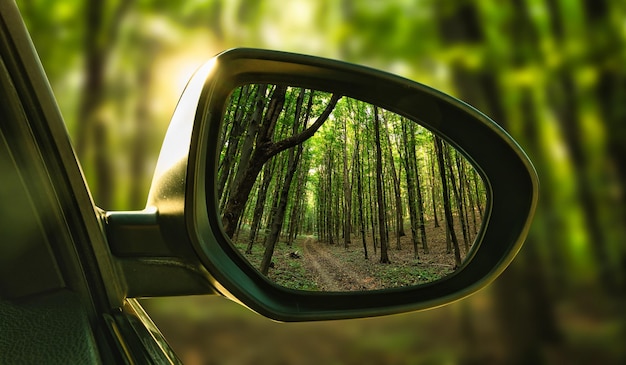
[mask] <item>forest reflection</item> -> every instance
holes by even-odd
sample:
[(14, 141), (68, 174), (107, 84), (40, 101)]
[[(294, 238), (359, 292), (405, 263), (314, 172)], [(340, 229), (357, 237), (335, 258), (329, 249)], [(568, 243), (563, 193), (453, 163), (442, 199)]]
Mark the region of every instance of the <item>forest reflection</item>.
[(481, 228), (486, 202), (486, 190), (480, 176), (461, 154), (428, 130), (411, 120), (372, 104), (328, 92), (284, 85), (248, 84), (235, 89), (226, 104), (221, 132), (221, 147), (216, 182), (224, 231), (248, 262), (275, 283), (294, 289), (328, 291), (373, 290), (423, 284), (437, 280), (454, 272), (468, 255)]

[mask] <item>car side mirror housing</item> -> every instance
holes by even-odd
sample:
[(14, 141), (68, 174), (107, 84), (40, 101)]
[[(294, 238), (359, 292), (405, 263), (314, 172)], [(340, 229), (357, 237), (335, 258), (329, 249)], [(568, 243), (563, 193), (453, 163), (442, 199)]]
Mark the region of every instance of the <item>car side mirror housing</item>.
[[(426, 309), (457, 300), (482, 288), (497, 277), (513, 259), (527, 235), (538, 198), (538, 178), (530, 160), (514, 140), (491, 119), (465, 103), (419, 83), (373, 69), (322, 58), (258, 49), (233, 49), (217, 55), (194, 74), (179, 102), (161, 150), (145, 212), (107, 212), (107, 233), (112, 253), (123, 262), (142, 262), (154, 272), (170, 266), (190, 273), (162, 285), (139, 278), (141, 265), (126, 265), (125, 274), (130, 296), (217, 293), (234, 300), (267, 317), (284, 322), (365, 317)], [(449, 253), (441, 252), (444, 262), (427, 262), (423, 228), (438, 212), (441, 223), (440, 242), (431, 238), (431, 249), (457, 239)], [(335, 262), (335, 272), (347, 265), (350, 284), (338, 282), (344, 279), (320, 278), (320, 262), (310, 262), (322, 256)], [(365, 265), (375, 270), (357, 276), (355, 267)], [(399, 225), (406, 225), (406, 237), (400, 237)], [(186, 288), (175, 292), (176, 283)], [(400, 275), (393, 265), (401, 263)], [(293, 285), (303, 279), (308, 285)]]

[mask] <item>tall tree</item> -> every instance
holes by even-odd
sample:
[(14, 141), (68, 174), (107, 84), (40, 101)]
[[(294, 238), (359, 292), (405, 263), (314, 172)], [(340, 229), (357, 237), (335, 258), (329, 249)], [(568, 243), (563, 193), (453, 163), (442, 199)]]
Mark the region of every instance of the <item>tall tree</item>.
[(419, 258), (418, 245), (421, 237), (423, 249), (425, 253), (429, 253), (425, 228), (423, 212), (424, 207), (421, 192), (419, 173), (417, 166), (417, 160), (415, 152), (416, 144), (415, 137), (414, 122), (406, 121), (401, 125), (404, 149), (404, 156), (403, 160), (405, 167), (406, 185), (407, 183), (408, 202), (412, 235), (412, 240), (414, 247), (414, 257)]
[(354, 131), (355, 135), (354, 137), (355, 145), (355, 169), (354, 174), (356, 174), (357, 184), (357, 192), (358, 198), (356, 199), (358, 206), (359, 223), (360, 230), (360, 234), (362, 241), (363, 250), (364, 254), (364, 259), (369, 260), (366, 239), (366, 223), (364, 215), (363, 202), (363, 196), (362, 173), (363, 175), (362, 168), (360, 146), (360, 139), (358, 135), (358, 129), (355, 125)]
[(407, 204), (409, 208), (409, 215), (411, 231), (411, 236), (414, 249), (414, 258), (419, 259), (418, 244), (419, 240), (417, 227), (418, 225), (415, 203), (415, 184), (413, 166), (410, 162), (410, 149), (415, 147), (409, 144), (410, 142), (407, 131), (407, 123), (402, 123), (401, 129), (403, 138), (404, 150), (405, 151), (402, 160), (404, 162), (405, 174), (407, 189), (408, 200)]
[(457, 172), (459, 171), (454, 171), (453, 164), (453, 159), (452, 155), (456, 152), (446, 144), (446, 145), (441, 144), (444, 151), (446, 164), (448, 168), (451, 187), (452, 193), (455, 198), (454, 201), (456, 202), (457, 210), (458, 214), (457, 215), (459, 221), (460, 221), (464, 243), (466, 253), (468, 249), (468, 239), (466, 229), (466, 225), (465, 218), (463, 214), (463, 202), (462, 193), (460, 185), (460, 179), (457, 179)]
[(344, 206), (345, 206), (343, 219), (344, 225), (344, 246), (347, 250), (351, 241), (351, 211), (352, 199), (351, 184), (349, 180), (348, 161), (348, 134), (347, 119), (345, 116), (342, 122), (343, 131), (342, 129), (343, 137), (343, 190)]
[(441, 139), (437, 136), (435, 136), (434, 140), (441, 180), (444, 210), (447, 230), (450, 237), (454, 252), (455, 264), (455, 268), (460, 267), (461, 263), (460, 251), (458, 241), (454, 229), (452, 209), (450, 199), (450, 194), (447, 181), (444, 157), (444, 153)]
[(434, 227), (436, 228), (440, 227), (438, 213), (438, 208), (436, 196), (438, 195), (436, 190), (437, 190), (437, 182), (435, 171), (435, 152), (432, 148), (429, 154), (429, 161), (430, 171), (429, 175), (430, 183), (430, 193), (432, 208)]
[(421, 236), (422, 246), (425, 253), (429, 253), (429, 250), (425, 227), (424, 206), (424, 200), (422, 194), (422, 186), (420, 174), (419, 163), (415, 150), (416, 146), (416, 137), (415, 124), (411, 123), (410, 128), (411, 132), (410, 137), (410, 144), (412, 147), (409, 151), (410, 160), (409, 163), (413, 164), (412, 171), (414, 172), (415, 186), (415, 190), (417, 198), (417, 207), (416, 211), (418, 220), (417, 221)]
[(380, 243), (380, 254), (381, 252), (380, 261), (382, 263), (391, 263), (390, 259), (389, 259), (387, 250), (388, 244), (386, 226), (386, 220), (385, 213), (386, 211), (383, 198), (382, 164), (383, 166), (380, 134), (380, 125), (378, 107), (374, 105), (373, 109), (374, 127), (376, 154), (376, 187), (378, 208), (377, 206), (378, 214), (378, 223)]
[(386, 117), (387, 113), (383, 112), (380, 114), (383, 118), (383, 128), (385, 136), (387, 148), (387, 152), (389, 163), (389, 169), (391, 173), (393, 190), (394, 194), (395, 202), (396, 237), (396, 247), (399, 251), (401, 249), (400, 238), (401, 237), (406, 235), (404, 228), (404, 222), (402, 200), (401, 196), (400, 179), (396, 171), (395, 162), (394, 163), (395, 158), (393, 152), (391, 139), (389, 135), (390, 134), (388, 122)]

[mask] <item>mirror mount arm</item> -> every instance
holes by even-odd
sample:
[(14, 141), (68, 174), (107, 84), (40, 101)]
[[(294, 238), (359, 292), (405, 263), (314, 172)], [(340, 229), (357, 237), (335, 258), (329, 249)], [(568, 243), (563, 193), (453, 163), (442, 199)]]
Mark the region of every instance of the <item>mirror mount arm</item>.
[(145, 297), (214, 294), (218, 293), (211, 284), (210, 276), (195, 255), (186, 255), (171, 249), (158, 224), (158, 212), (156, 208), (150, 207), (140, 211), (128, 211), (106, 212), (104, 221), (106, 234), (112, 256), (119, 266), (123, 275), (126, 286), (125, 297)]
[(106, 233), (109, 243), (111, 251), (115, 256), (122, 257), (133, 257), (146, 255), (155, 256), (170, 256), (171, 253), (166, 244), (160, 231), (158, 223), (158, 212), (156, 207), (149, 207), (140, 211), (116, 211), (106, 212), (105, 217)]

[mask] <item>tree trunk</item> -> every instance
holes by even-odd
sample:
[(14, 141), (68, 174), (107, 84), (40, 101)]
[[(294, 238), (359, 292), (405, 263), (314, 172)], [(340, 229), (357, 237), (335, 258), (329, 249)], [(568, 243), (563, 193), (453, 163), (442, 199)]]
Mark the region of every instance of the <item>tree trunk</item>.
[[(275, 211), (271, 220), (270, 231), (265, 240), (265, 250), (260, 270), (263, 274), (267, 275), (273, 254), (274, 248), (279, 237), (283, 224), (292, 181), (298, 167), (303, 148), (302, 143), (288, 151), (287, 166), (284, 181), (280, 190), (280, 194)], [(293, 135), (297, 135), (300, 122), (305, 90), (303, 88), (298, 96), (293, 123)], [(310, 107), (307, 111), (307, 118), (304, 118), (306, 124)]]
[(412, 240), (414, 251), (414, 258), (419, 259), (418, 246), (419, 241), (418, 232), (418, 220), (415, 203), (415, 171), (413, 171), (414, 166), (411, 159), (411, 148), (413, 151), (415, 147), (412, 143), (407, 131), (407, 123), (402, 123), (402, 132), (404, 148), (405, 153), (402, 159), (404, 163), (407, 188), (408, 202), (411, 230)]
[(409, 163), (413, 165), (412, 170), (414, 175), (415, 185), (415, 189), (417, 197), (417, 207), (416, 211), (417, 215), (417, 223), (421, 234), (422, 246), (424, 253), (429, 254), (429, 249), (426, 234), (424, 212), (424, 203), (422, 195), (422, 191), (419, 167), (415, 149), (416, 144), (415, 137), (414, 124), (411, 124), (410, 130), (411, 130), (410, 136), (412, 148), (409, 150), (410, 154), (410, 159)]
[[(450, 150), (450, 147), (446, 145), (447, 146), (442, 146), (444, 149), (446, 157), (446, 163), (448, 167), (450, 179), (450, 182), (452, 186), (452, 191), (455, 198), (458, 213), (458, 217), (461, 224), (463, 238), (464, 240), (465, 250), (467, 253), (468, 247), (468, 241), (466, 231), (466, 223), (463, 214), (462, 198), (460, 188), (457, 183), (457, 177), (453, 168), (452, 163), (452, 154)], [(454, 150), (453, 153), (457, 153)]]
[(455, 264), (455, 269), (461, 266), (460, 251), (458, 241), (454, 229), (453, 218), (447, 180), (445, 172), (445, 166), (442, 142), (439, 137), (435, 136), (434, 138), (436, 151), (441, 179), (442, 192), (444, 203), (444, 210), (446, 223), (446, 227), (449, 233), (454, 252)]
[(298, 165), (299, 160), (302, 152), (302, 145), (298, 145), (296, 153), (293, 148), (289, 152), (289, 159), (284, 181), (280, 194), (278, 205), (271, 221), (270, 231), (265, 240), (265, 250), (260, 270), (264, 275), (267, 275), (269, 270), (274, 249), (279, 237), (282, 227), (292, 180)]
[(401, 249), (400, 242), (400, 237), (404, 236), (406, 235), (403, 222), (404, 219), (403, 214), (402, 202), (400, 190), (400, 180), (396, 171), (393, 153), (391, 139), (389, 135), (389, 129), (386, 117), (384, 120), (383, 118), (385, 135), (388, 148), (387, 150), (390, 163), (389, 168), (391, 172), (393, 183), (393, 189), (395, 201), (396, 225), (396, 247), (399, 251)]
[(435, 229), (440, 227), (437, 210), (437, 201), (436, 196), (437, 194), (436, 189), (437, 183), (436, 185), (435, 166), (435, 161), (434, 150), (430, 155), (430, 174), (431, 190), (430, 188), (431, 196), (432, 207), (433, 213), (434, 225)]
[(382, 263), (391, 263), (388, 257), (387, 248), (388, 244), (385, 220), (385, 206), (383, 200), (382, 164), (382, 155), (380, 139), (380, 126), (378, 114), (378, 108), (374, 105), (374, 127), (376, 151), (376, 185), (378, 208), (378, 219), (380, 242), (380, 254), (381, 252), (380, 261)]
[(347, 250), (351, 242), (351, 212), (352, 198), (351, 185), (349, 180), (348, 163), (348, 151), (347, 147), (348, 143), (348, 135), (346, 118), (343, 121), (343, 168), (344, 206), (345, 206), (343, 219), (344, 223), (344, 246)]
[(223, 158), (218, 167), (218, 171), (222, 173), (218, 174), (219, 180), (217, 184), (218, 192), (218, 196), (222, 198), (225, 187), (232, 171), (232, 166), (235, 162), (240, 141), (243, 133), (246, 129), (246, 125), (242, 122), (247, 108), (243, 107), (249, 103), (248, 98), (255, 95), (254, 91), (250, 90), (251, 86), (247, 85), (240, 88), (237, 97), (236, 105), (234, 105), (230, 119), (231, 128), (229, 132), (228, 136), (224, 136), (222, 144), (228, 142), (228, 146)]
[(360, 157), (360, 147), (359, 138), (357, 134), (357, 128), (355, 128), (355, 160), (356, 164), (354, 174), (356, 174), (357, 184), (357, 191), (358, 197), (357, 201), (358, 205), (360, 228), (362, 243), (364, 253), (364, 257), (367, 261), (369, 259), (366, 241), (366, 232), (365, 219), (363, 209), (363, 197), (364, 199), (363, 191), (361, 175), (362, 177), (362, 171)]
[(270, 162), (265, 165), (263, 169), (263, 178), (257, 193), (257, 197), (253, 214), (253, 218), (248, 239), (248, 245), (245, 252), (251, 255), (253, 246), (257, 238), (258, 231), (265, 208), (266, 204), (267, 192), (274, 173), (274, 167), (275, 167), (277, 158), (273, 158)]

